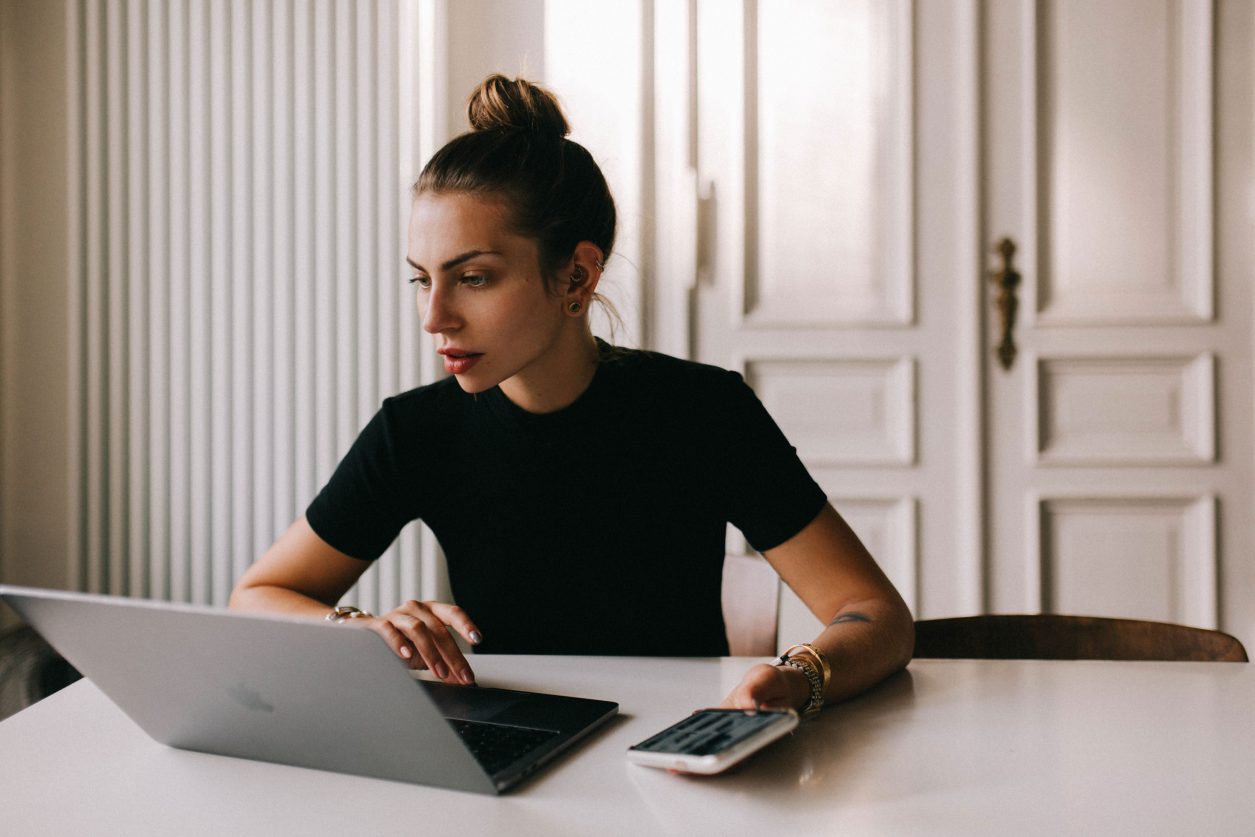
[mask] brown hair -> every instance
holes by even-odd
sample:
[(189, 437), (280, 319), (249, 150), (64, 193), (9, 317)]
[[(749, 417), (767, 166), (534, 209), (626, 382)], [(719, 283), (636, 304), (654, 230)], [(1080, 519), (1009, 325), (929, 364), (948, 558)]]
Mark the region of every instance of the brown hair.
[(615, 240), (616, 208), (603, 174), (585, 147), (565, 138), (570, 129), (556, 98), (548, 91), (522, 79), (509, 79), (496, 73), (486, 78), (470, 96), (467, 112), (472, 130), (451, 140), (428, 161), (414, 187), (415, 194), (463, 192), (502, 197), (507, 206), (512, 227), (518, 234), (537, 240), (542, 272), (549, 281), (571, 256), (580, 241), (596, 243), (606, 260)]

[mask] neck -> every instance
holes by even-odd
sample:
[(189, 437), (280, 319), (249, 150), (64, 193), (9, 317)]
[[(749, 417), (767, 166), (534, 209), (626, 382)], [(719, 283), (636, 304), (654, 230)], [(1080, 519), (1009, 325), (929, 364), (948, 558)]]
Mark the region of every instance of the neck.
[(590, 331), (583, 329), (559, 341), (562, 345), (555, 346), (551, 356), (543, 367), (518, 374), (500, 384), (501, 389), (514, 404), (529, 412), (540, 414), (554, 412), (570, 405), (582, 395), (591, 383), (596, 372), (599, 352), (597, 344)]

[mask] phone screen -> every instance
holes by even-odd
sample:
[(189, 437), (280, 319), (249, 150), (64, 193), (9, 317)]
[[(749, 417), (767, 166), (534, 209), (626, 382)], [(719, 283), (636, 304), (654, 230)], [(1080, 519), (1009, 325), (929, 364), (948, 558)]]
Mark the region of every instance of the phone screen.
[(698, 712), (630, 748), (639, 751), (700, 756), (713, 755), (733, 746), (778, 721), (785, 713), (767, 710), (751, 711), (732, 709), (710, 709)]

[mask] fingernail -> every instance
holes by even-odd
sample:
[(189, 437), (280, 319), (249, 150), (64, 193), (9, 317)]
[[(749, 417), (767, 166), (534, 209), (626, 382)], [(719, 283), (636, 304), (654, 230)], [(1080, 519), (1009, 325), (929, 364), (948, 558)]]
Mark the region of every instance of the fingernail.
[(445, 679), (447, 675), (447, 670), (445, 666), (441, 663), (435, 663), (433, 670), (436, 675), (441, 679)]
[(468, 685), (472, 685), (474, 681), (472, 673), (468, 670), (465, 670), (460, 673), (460, 678), (464, 684)]
[(482, 636), (477, 630), (472, 630), (469, 635), (470, 641), (472, 644), (479, 645), (482, 641)]
[(407, 660), (411, 658), (412, 654), (408, 646), (403, 646), (400, 650), (400, 655)]

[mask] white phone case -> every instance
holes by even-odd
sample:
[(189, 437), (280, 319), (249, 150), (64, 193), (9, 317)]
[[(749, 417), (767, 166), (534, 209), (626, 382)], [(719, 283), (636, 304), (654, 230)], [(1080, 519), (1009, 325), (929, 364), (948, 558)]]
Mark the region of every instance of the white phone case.
[[(750, 755), (789, 733), (796, 728), (799, 722), (798, 714), (791, 709), (782, 711), (774, 710), (763, 710), (758, 713), (774, 715), (774, 721), (746, 737), (715, 753), (701, 755), (682, 752), (662, 752), (636, 749), (676, 727), (693, 720), (691, 716), (629, 749), (626, 754), (629, 761), (646, 766), (706, 775), (717, 774), (742, 761)], [(725, 714), (744, 710), (707, 709), (695, 711), (694, 716), (710, 713)]]

